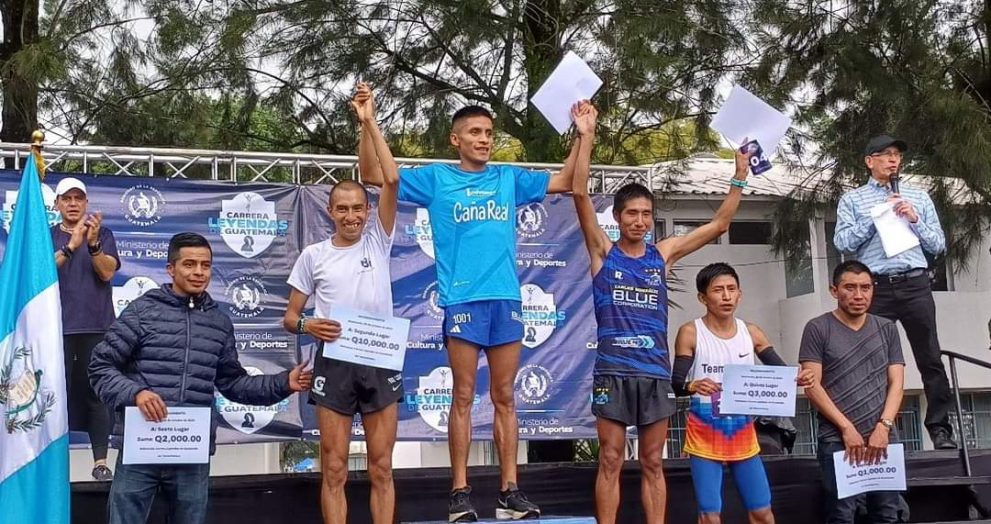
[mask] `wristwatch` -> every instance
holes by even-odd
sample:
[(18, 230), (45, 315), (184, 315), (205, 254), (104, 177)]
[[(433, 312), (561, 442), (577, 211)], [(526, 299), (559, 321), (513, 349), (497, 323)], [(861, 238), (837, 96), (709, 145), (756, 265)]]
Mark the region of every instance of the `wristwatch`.
[(306, 319), (305, 315), (300, 315), (300, 316), (297, 322), (296, 328), (297, 334), (301, 334), (299, 335), (305, 334), (305, 325)]
[(892, 420), (883, 418), (878, 422), (890, 430), (894, 428), (894, 423)]
[(88, 252), (89, 250), (90, 255), (94, 256), (98, 254), (102, 251), (102, 242), (98, 241), (95, 245), (96, 246), (90, 245), (88, 245)]

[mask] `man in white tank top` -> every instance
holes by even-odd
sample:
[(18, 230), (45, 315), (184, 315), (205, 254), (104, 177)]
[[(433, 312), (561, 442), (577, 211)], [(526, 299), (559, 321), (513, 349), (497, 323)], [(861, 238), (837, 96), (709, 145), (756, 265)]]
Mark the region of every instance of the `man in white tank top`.
[[(760, 450), (752, 418), (744, 415), (727, 415), (719, 413), (719, 405), (723, 372), (726, 365), (739, 364), (753, 365), (755, 355), (766, 365), (787, 365), (778, 355), (761, 329), (734, 316), (742, 295), (738, 275), (732, 267), (724, 263), (715, 263), (701, 269), (696, 280), (699, 300), (706, 308), (706, 315), (679, 328), (675, 344), (675, 363), (672, 381), (675, 391), (682, 395), (692, 395), (687, 418), (685, 452), (689, 456), (698, 507), (699, 522), (707, 524), (719, 523), (722, 503), (723, 464), (729, 466), (742, 501), (749, 513), (750, 524), (770, 524), (774, 522), (769, 485), (759, 454)], [(803, 372), (799, 379), (799, 386), (811, 385), (812, 374)]]

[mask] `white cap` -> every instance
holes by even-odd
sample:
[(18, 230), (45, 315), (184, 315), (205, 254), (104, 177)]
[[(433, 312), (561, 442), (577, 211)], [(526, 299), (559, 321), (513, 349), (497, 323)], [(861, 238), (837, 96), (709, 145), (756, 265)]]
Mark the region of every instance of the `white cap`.
[(57, 197), (61, 197), (66, 193), (73, 189), (77, 189), (86, 194), (87, 192), (86, 187), (83, 182), (78, 179), (69, 177), (63, 179), (57, 184), (55, 192)]

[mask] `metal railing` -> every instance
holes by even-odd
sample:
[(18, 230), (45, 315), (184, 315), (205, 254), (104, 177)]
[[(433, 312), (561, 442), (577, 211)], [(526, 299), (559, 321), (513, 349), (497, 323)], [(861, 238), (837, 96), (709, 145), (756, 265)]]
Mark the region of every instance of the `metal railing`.
[(958, 360), (987, 369), (991, 370), (991, 362), (984, 361), (970, 356), (951, 351), (942, 350), (941, 355), (948, 357), (949, 361), (950, 372), (955, 402), (958, 435), (965, 474), (969, 477), (973, 476), (968, 445), (965, 430), (961, 397), (957, 371), (956, 362)]
[[(255, 152), (170, 148), (69, 145), (44, 145), (43, 153), (48, 169), (58, 172), (78, 172), (140, 177), (190, 178), (236, 182), (276, 182), (302, 184), (335, 183), (343, 179), (359, 180), (356, 156), (267, 152)], [(670, 177), (661, 177), (663, 168), (655, 167), (592, 165), (591, 170), (591, 191), (610, 193), (627, 182), (640, 182), (652, 190), (662, 190), (660, 181)], [(7, 169), (21, 169), (32, 145), (24, 143), (0, 143), (0, 158)], [(404, 167), (419, 166), (434, 163), (456, 163), (456, 160), (397, 158), (397, 163)], [(552, 171), (560, 169), (562, 164), (540, 163), (510, 163), (524, 168)], [(507, 163), (493, 162), (493, 166)]]

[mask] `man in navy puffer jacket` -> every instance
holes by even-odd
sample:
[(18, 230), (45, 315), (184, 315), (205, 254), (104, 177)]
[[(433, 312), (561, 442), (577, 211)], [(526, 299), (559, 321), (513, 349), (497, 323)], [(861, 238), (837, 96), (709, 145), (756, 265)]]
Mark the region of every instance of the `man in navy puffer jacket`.
[[(130, 304), (110, 328), (102, 342), (94, 349), (89, 368), (90, 381), (99, 398), (115, 412), (114, 436), (123, 435), (123, 411), (126, 406), (137, 406), (147, 420), (161, 423), (167, 416), (167, 406), (214, 406), (214, 389), (233, 401), (250, 405), (272, 405), (295, 392), (309, 389), (313, 373), (303, 370), (305, 363), (276, 375), (249, 376), (237, 359), (233, 324), (206, 292), (211, 276), (212, 251), (206, 238), (194, 233), (179, 233), (170, 240), (167, 270), (174, 282), (147, 293)], [(209, 464), (173, 465), (124, 465), (120, 453), (108, 505), (110, 524), (132, 524), (146, 522), (156, 492), (160, 487), (169, 499), (170, 521), (177, 524), (205, 523), (209, 483)], [(211, 452), (215, 435), (216, 417), (211, 428)]]

